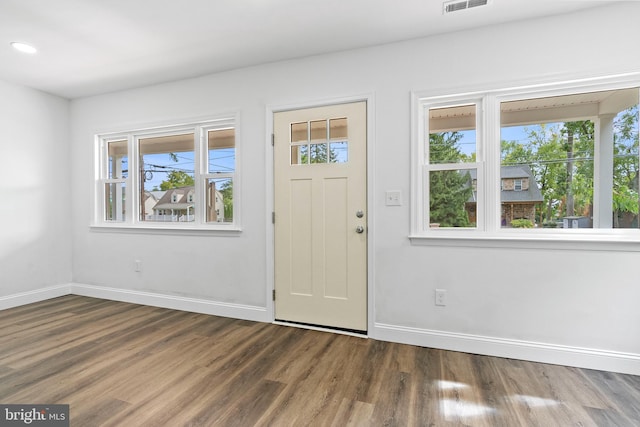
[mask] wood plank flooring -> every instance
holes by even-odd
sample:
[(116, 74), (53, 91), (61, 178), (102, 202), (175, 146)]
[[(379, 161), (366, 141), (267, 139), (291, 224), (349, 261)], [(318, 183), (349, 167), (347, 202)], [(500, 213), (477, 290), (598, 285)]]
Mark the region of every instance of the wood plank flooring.
[(640, 377), (458, 353), (262, 323), (251, 322), (76, 296), (67, 296), (0, 312), (0, 403), (70, 404), (71, 426), (460, 426), (640, 426)]

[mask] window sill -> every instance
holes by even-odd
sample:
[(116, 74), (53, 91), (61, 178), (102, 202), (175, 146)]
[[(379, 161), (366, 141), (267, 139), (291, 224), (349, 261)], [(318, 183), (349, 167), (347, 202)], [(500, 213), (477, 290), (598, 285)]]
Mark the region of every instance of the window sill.
[(93, 232), (118, 233), (139, 234), (156, 234), (179, 235), (204, 235), (235, 236), (241, 234), (242, 230), (240, 227), (232, 225), (213, 225), (209, 226), (201, 225), (186, 225), (188, 224), (167, 226), (166, 224), (127, 224), (120, 223), (116, 224), (91, 224), (89, 229)]
[(612, 230), (607, 232), (595, 230), (565, 230), (564, 232), (536, 230), (521, 230), (517, 232), (507, 231), (492, 234), (475, 231), (459, 230), (438, 230), (438, 232), (431, 232), (427, 235), (421, 235), (413, 234), (409, 236), (412, 245), (421, 246), (462, 247), (496, 248), (535, 249), (568, 250), (595, 251), (611, 251), (640, 252), (640, 230)]

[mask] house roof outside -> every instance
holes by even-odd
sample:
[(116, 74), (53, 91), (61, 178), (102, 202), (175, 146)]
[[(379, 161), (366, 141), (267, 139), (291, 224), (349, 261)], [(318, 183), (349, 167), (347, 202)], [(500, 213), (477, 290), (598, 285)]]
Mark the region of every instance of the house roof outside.
[(156, 190), (147, 192), (157, 200), (159, 201), (164, 195), (167, 192), (164, 190)]
[[(527, 190), (517, 191), (501, 191), (501, 203), (540, 203), (544, 201), (543, 197), (531, 170), (527, 165), (515, 165), (513, 166), (501, 166), (501, 179), (520, 179), (529, 178), (529, 186)], [(469, 170), (469, 172), (472, 180), (476, 180), (477, 176), (476, 170)], [(474, 191), (468, 202), (472, 203), (476, 203), (476, 192)]]
[[(184, 186), (186, 187), (175, 188), (166, 190), (153, 209), (164, 209), (185, 210), (189, 208), (193, 208), (194, 203), (188, 203), (186, 198), (190, 191), (194, 191), (194, 186)], [(182, 196), (178, 202), (172, 202), (172, 198), (174, 194), (178, 194)]]
[(501, 166), (501, 178), (514, 179), (529, 178), (529, 185), (527, 190), (517, 191), (501, 191), (501, 202), (543, 202), (544, 199), (531, 170), (527, 165), (518, 165), (516, 166)]

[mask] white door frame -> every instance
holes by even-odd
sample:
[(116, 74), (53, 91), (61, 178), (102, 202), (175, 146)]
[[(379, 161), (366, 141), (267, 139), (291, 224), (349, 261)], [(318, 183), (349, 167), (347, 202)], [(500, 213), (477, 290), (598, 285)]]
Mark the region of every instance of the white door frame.
[(375, 279), (374, 275), (375, 255), (374, 249), (375, 233), (375, 194), (373, 190), (375, 188), (374, 173), (375, 109), (374, 94), (348, 96), (312, 102), (297, 103), (266, 106), (266, 133), (265, 137), (266, 163), (266, 186), (265, 190), (266, 200), (266, 270), (266, 300), (267, 316), (273, 323), (275, 319), (275, 306), (272, 297), (272, 293), (275, 288), (275, 279), (274, 275), (275, 263), (274, 245), (275, 229), (272, 220), (272, 213), (274, 209), (274, 153), (272, 141), (274, 113), (284, 111), (363, 101), (367, 103), (367, 218), (367, 324), (368, 336), (372, 335), (375, 320), (374, 287)]

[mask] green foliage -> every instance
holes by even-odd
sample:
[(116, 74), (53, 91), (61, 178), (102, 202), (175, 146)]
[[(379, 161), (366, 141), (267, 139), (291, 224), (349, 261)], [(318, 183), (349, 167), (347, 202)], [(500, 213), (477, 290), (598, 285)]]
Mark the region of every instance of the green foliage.
[(190, 175), (185, 172), (177, 170), (173, 170), (168, 173), (166, 180), (162, 181), (160, 185), (160, 189), (164, 191), (174, 188), (177, 188), (189, 186), (194, 186), (194, 178)]
[(219, 190), (223, 197), (224, 211), (224, 215), (225, 221), (231, 221), (233, 218), (233, 181), (229, 180), (222, 184)]
[[(434, 171), (430, 173), (430, 223), (439, 223), (441, 227), (467, 227), (471, 225), (465, 209), (465, 204), (472, 195), (473, 191), (469, 172), (461, 173), (456, 170), (446, 170), (444, 171)], [(429, 134), (430, 163), (455, 163), (465, 159), (465, 155), (459, 151), (458, 143), (463, 136), (458, 131)]]
[(320, 144), (310, 144), (308, 153), (304, 152), (301, 156), (301, 164), (314, 163), (336, 163), (336, 154), (334, 150), (329, 148), (327, 143), (322, 143)]
[(638, 178), (639, 174), (638, 155), (638, 107), (637, 105), (621, 113), (614, 122), (614, 186), (613, 197), (614, 211), (622, 213), (627, 212), (637, 215), (639, 210), (638, 197)]
[(530, 220), (526, 219), (515, 219), (511, 221), (511, 226), (514, 228), (532, 228), (534, 227), (534, 223)]

